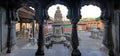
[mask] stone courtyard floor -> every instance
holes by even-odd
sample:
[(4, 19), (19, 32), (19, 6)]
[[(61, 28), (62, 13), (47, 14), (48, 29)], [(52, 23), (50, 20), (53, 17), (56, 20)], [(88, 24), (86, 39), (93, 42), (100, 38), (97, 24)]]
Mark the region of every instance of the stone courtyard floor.
[[(96, 39), (90, 38), (90, 34), (91, 36), (90, 32), (80, 32), (78, 33), (79, 39), (79, 47), (78, 47), (82, 55), (83, 56), (107, 56), (107, 51), (102, 44), (102, 39), (101, 41), (102, 37), (99, 38), (101, 39)], [(70, 54), (71, 51), (71, 50), (65, 47), (61, 44), (54, 44), (52, 48), (48, 49), (44, 48), (45, 50), (45, 56), (72, 56), (70, 55), (71, 53)], [(12, 52), (11, 54), (3, 55), (6, 56), (35, 56), (35, 53), (37, 49), (37, 44), (33, 45), (32, 46), (29, 42), (28, 44), (21, 48), (17, 48), (13, 51)]]

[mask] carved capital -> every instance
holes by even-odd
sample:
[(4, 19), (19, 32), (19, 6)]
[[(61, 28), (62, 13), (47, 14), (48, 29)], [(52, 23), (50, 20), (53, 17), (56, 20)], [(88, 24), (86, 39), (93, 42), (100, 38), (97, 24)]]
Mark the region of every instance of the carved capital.
[(68, 13), (67, 17), (69, 18), (72, 24), (77, 24), (79, 20), (81, 17), (80, 13), (81, 15), (80, 9), (81, 8), (79, 8), (75, 6), (76, 7), (72, 6), (74, 7), (71, 7), (67, 10), (69, 10)]
[(40, 24), (43, 24), (44, 23), (44, 19), (48, 19), (49, 17), (46, 12), (46, 10), (42, 7), (38, 7), (34, 9), (36, 10), (35, 17), (36, 21)]

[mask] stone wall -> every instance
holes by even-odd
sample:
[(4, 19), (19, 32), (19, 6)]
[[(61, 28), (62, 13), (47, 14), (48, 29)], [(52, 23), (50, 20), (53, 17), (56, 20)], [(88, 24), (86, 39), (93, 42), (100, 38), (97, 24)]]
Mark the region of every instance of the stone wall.
[(7, 29), (8, 27), (6, 23), (6, 13), (5, 9), (0, 7), (0, 51), (4, 50), (6, 47), (7, 38), (7, 34), (8, 30)]
[(115, 53), (117, 56), (120, 51), (120, 47), (119, 43), (120, 43), (119, 30), (119, 22), (120, 16), (120, 12), (116, 11), (115, 11), (114, 15), (115, 13), (112, 26), (113, 29), (112, 30), (113, 36), (114, 48)]
[(2, 26), (1, 28), (2, 24), (2, 20), (1, 22), (2, 18), (1, 20), (2, 15), (1, 8), (0, 9), (0, 51), (1, 53), (1, 48), (2, 44), (1, 46), (2, 42), (2, 37), (1, 39), (2, 35)]

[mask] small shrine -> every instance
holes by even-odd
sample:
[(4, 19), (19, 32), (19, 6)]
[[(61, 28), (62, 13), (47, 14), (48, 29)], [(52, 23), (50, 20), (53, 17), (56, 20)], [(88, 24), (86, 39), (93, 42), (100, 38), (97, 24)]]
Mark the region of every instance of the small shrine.
[(52, 25), (53, 29), (53, 32), (48, 34), (48, 35), (45, 36), (45, 42), (46, 40), (45, 44), (47, 48), (48, 48), (54, 44), (63, 44), (65, 46), (70, 47), (71, 42), (70, 44), (70, 38), (71, 34), (67, 33), (64, 33), (64, 29), (63, 25), (64, 25), (62, 18), (62, 14), (59, 6), (58, 6), (54, 16), (54, 21)]
[(54, 17), (54, 22), (52, 26), (53, 26), (53, 34), (57, 36), (57, 37), (61, 37), (63, 34), (63, 24), (61, 11), (59, 7), (58, 6), (55, 14)]

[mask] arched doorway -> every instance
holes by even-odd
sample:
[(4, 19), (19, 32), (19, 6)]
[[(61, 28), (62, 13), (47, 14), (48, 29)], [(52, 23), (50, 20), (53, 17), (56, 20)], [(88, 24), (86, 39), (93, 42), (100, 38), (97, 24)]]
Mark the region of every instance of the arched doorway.
[[(66, 39), (68, 38), (64, 36), (68, 36), (65, 34), (68, 34), (69, 35), (68, 39), (72, 38), (70, 37), (71, 35), (70, 36), (72, 29), (72, 27), (71, 22), (68, 20), (66, 16), (67, 16), (68, 12), (68, 10), (66, 6), (60, 4), (56, 4), (51, 6), (48, 8), (48, 14), (50, 18), (49, 19), (48, 21), (47, 19), (47, 24), (45, 23), (44, 25), (48, 25), (43, 28), (46, 29), (47, 27), (48, 31), (47, 33), (44, 33), (45, 43), (45, 45), (48, 49), (47, 50), (45, 49), (46, 54), (47, 56), (49, 52), (49, 55), (53, 55), (53, 52), (48, 51), (49, 49), (53, 50), (56, 50), (56, 53), (58, 49), (59, 50), (66, 52), (64, 54), (66, 55), (67, 54), (68, 56), (68, 49), (67, 51), (65, 50), (66, 48), (65, 47), (71, 48), (70, 43), (69, 41), (71, 41)], [(62, 49), (59, 49), (60, 46)], [(58, 55), (56, 54), (58, 53), (54, 54), (54, 55)], [(62, 53), (64, 52), (59, 52)]]
[[(81, 51), (85, 51), (85, 48), (87, 50), (88, 49), (92, 49), (88, 51), (90, 51), (90, 53), (94, 53), (95, 52), (92, 50), (96, 50), (94, 51), (98, 53), (103, 53), (98, 55), (104, 56), (105, 55), (106, 56), (108, 51), (106, 47), (105, 47), (103, 43), (104, 35), (104, 24), (100, 18), (100, 17), (102, 13), (101, 8), (97, 6), (91, 4), (89, 5), (85, 5), (82, 7), (81, 8), (80, 12), (81, 11), (82, 18), (81, 18), (79, 23), (78, 23), (80, 28), (84, 28), (86, 28), (78, 32), (79, 33), (79, 37), (81, 40), (80, 41), (80, 45)], [(83, 48), (84, 50), (82, 50)], [(85, 55), (87, 56), (87, 54)], [(90, 55), (89, 53), (88, 55)], [(81, 27), (80, 26), (81, 24)]]
[[(101, 14), (100, 18), (104, 26), (104, 33), (102, 42), (104, 45), (106, 49), (107, 47), (108, 51), (108, 55), (113, 56), (114, 56), (113, 47), (114, 49), (113, 45), (114, 47), (113, 40), (113, 34), (109, 32), (112, 32), (112, 18), (113, 18), (112, 14), (113, 16), (112, 11), (113, 13), (112, 8), (110, 9), (107, 8), (111, 8), (109, 7), (110, 5), (109, 6), (104, 4), (100, 2), (92, 1), (85, 1), (81, 3), (83, 4), (81, 5), (86, 5), (84, 4), (89, 5), (90, 4), (95, 5), (99, 7), (100, 7), (102, 13)], [(109, 13), (108, 14), (108, 12), (109, 12)], [(111, 14), (110, 15), (110, 13), (111, 13)], [(108, 37), (109, 37), (109, 38), (108, 39)]]

